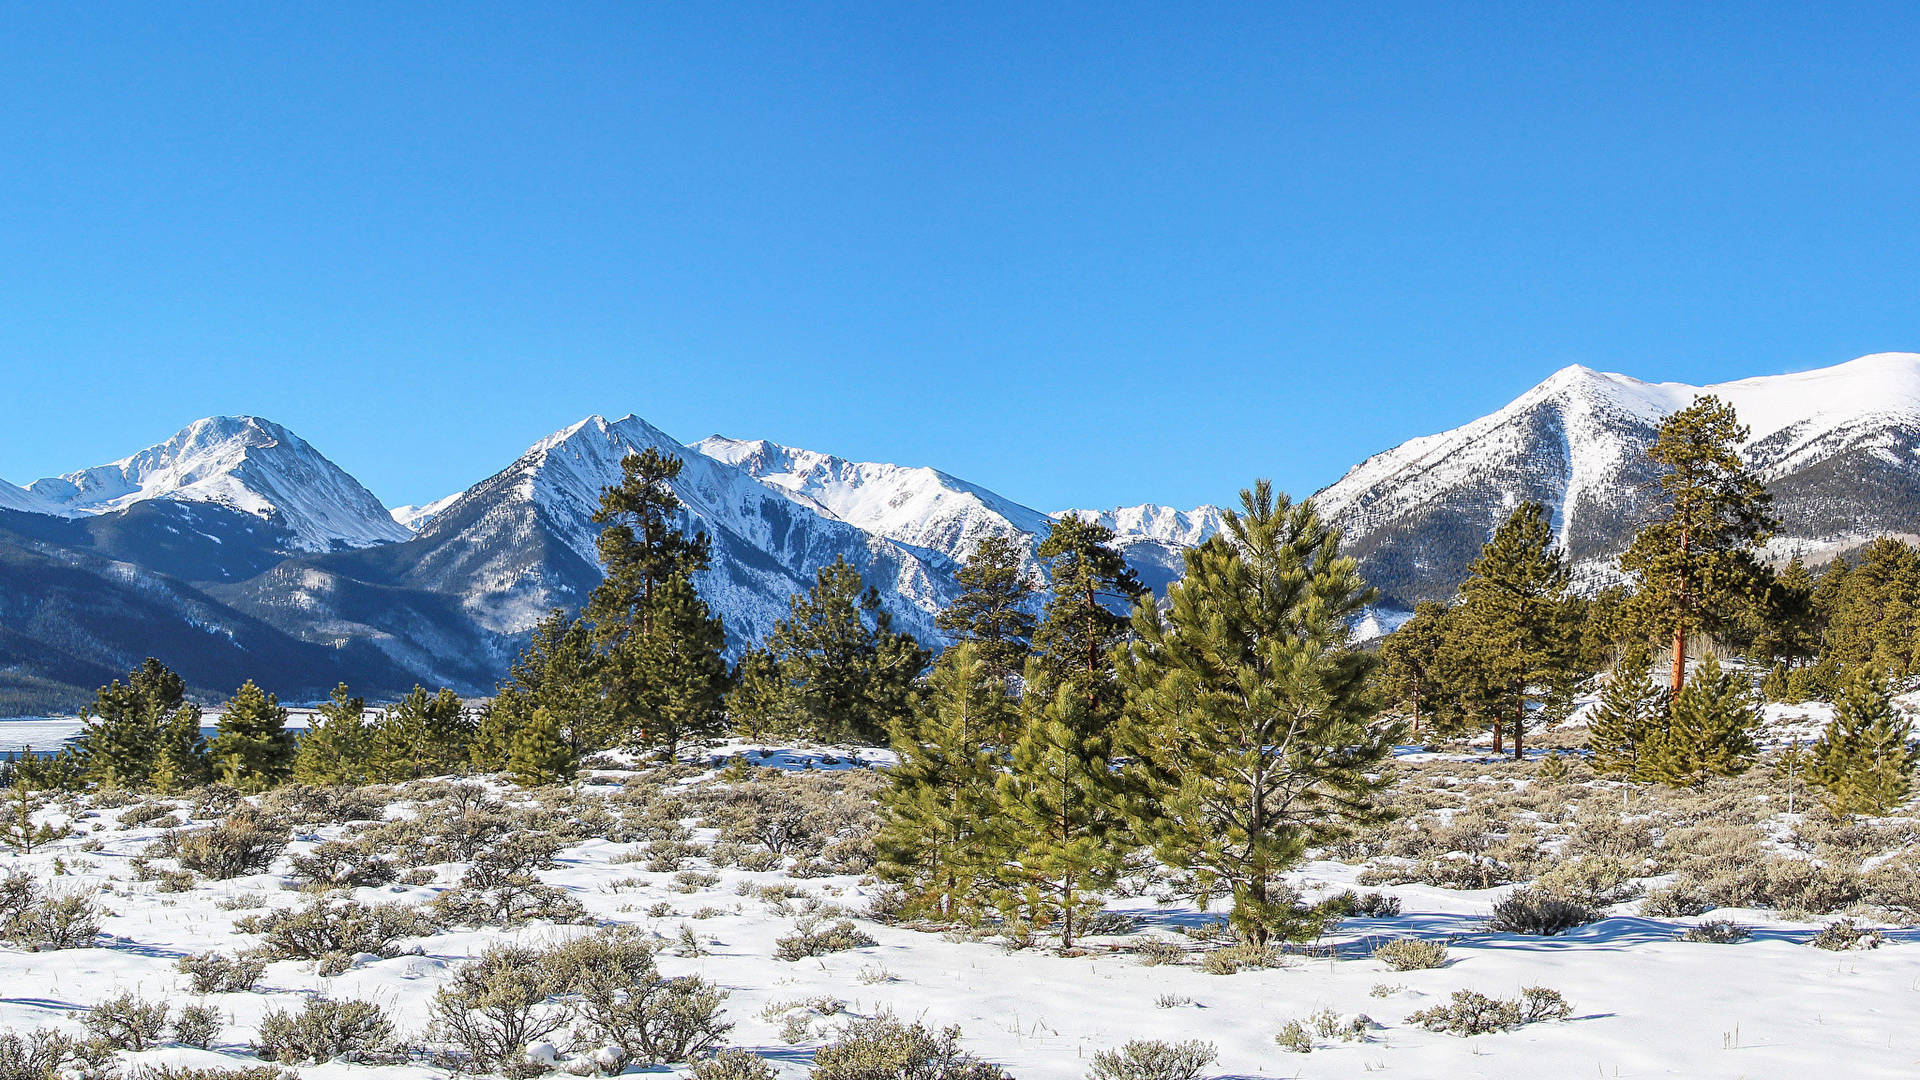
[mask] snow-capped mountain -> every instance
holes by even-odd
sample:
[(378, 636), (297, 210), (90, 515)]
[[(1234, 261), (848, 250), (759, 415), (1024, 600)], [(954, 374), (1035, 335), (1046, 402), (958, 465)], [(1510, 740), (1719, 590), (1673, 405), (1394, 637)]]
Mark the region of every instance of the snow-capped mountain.
[(419, 505), (405, 505), (392, 508), (389, 512), (390, 518), (411, 532), (417, 532), (424, 528), (436, 516), (459, 499), (465, 491), (453, 493), (428, 503)]
[(1920, 354), (1886, 352), (1816, 371), (1752, 378), (1702, 387), (1640, 380), (1578, 366), (1564, 368), (1499, 411), (1455, 429), (1409, 441), (1361, 463), (1316, 497), (1321, 509), (1344, 530), (1346, 545), (1391, 607), (1448, 595), (1495, 526), (1520, 500), (1535, 499), (1552, 509), (1557, 531), (1583, 578), (1596, 581), (1646, 518), (1657, 493), (1656, 473), (1644, 455), (1664, 417), (1709, 393), (1729, 403), (1751, 431), (1744, 454), (1772, 491), (1782, 526), (1772, 550), (1820, 556), (1889, 532), (1911, 532), (1920, 491)]
[(943, 554), (962, 563), (984, 537), (997, 536), (1028, 540), (1046, 534), (1049, 516), (937, 469), (851, 461), (828, 454), (783, 446), (763, 440), (738, 440), (715, 435), (691, 446), (701, 454), (744, 471), (779, 490), (795, 495), (870, 533)]
[(377, 498), (302, 439), (277, 424), (253, 416), (202, 418), (164, 442), (112, 463), (34, 482), (28, 490), (62, 514), (113, 514), (153, 500), (212, 505), (255, 517), (286, 531), (288, 548), (303, 551), (323, 551), (396, 542), (408, 538), (408, 530), (393, 520)]
[(1184, 572), (1184, 551), (1202, 543), (1221, 529), (1223, 512), (1216, 506), (1202, 506), (1188, 512), (1153, 503), (1101, 511), (1074, 509), (1059, 512), (1056, 516), (1074, 516), (1103, 525), (1115, 534), (1114, 544), (1148, 587), (1160, 593)]
[(64, 516), (62, 507), (55, 503), (30, 491), (0, 479), (0, 509), (59, 516)]

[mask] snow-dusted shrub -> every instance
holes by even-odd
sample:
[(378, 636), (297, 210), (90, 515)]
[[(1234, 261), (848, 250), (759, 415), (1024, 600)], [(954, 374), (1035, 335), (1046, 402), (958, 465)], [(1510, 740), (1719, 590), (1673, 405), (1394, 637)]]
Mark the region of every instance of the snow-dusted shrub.
[(1728, 944), (1741, 942), (1751, 937), (1750, 931), (1745, 927), (1730, 920), (1719, 919), (1706, 921), (1690, 927), (1679, 935), (1679, 940), (1700, 943)]
[(936, 1032), (919, 1023), (906, 1023), (888, 1015), (856, 1021), (837, 1040), (816, 1051), (810, 1080), (1008, 1080), (1007, 1074), (996, 1066), (977, 1059), (958, 1048), (960, 1029), (955, 1025)]
[(1650, 823), (1639, 820), (1624, 820), (1616, 816), (1601, 815), (1582, 819), (1569, 836), (1564, 852), (1570, 855), (1600, 855), (1636, 861), (1653, 856), (1655, 849), (1655, 836)]
[(1827, 924), (1808, 942), (1811, 946), (1832, 951), (1842, 951), (1877, 948), (1883, 943), (1879, 931), (1860, 927), (1851, 918), (1843, 918)]
[(90, 945), (100, 932), (102, 911), (87, 898), (76, 894), (43, 895), (35, 888), (28, 892), (26, 906), (22, 909), (12, 908), (13, 893), (0, 902), (0, 908), (7, 908), (4, 921), (0, 923), (0, 938), (17, 945), (37, 950), (53, 950), (85, 947)]
[(585, 908), (562, 888), (541, 883), (529, 877), (499, 883), (492, 889), (476, 889), (464, 885), (440, 892), (427, 906), (434, 919), (444, 925), (476, 927), (485, 926), (516, 927), (536, 920), (562, 924), (587, 923), (590, 918)]
[(1344, 917), (1385, 918), (1399, 915), (1401, 911), (1401, 902), (1399, 898), (1388, 894), (1377, 892), (1360, 893), (1353, 890), (1346, 890), (1322, 901), (1321, 906)]
[(253, 1051), (260, 1058), (285, 1064), (319, 1064), (339, 1058), (390, 1052), (394, 1041), (394, 1025), (380, 1006), (367, 1001), (309, 998), (299, 1012), (271, 1008), (260, 1021)]
[(120, 815), (119, 821), (123, 827), (143, 827), (170, 828), (181, 824), (170, 805), (155, 801), (145, 801), (130, 807)]
[(1865, 889), (1860, 874), (1844, 868), (1819, 864), (1805, 859), (1776, 855), (1764, 855), (1757, 852), (1745, 859), (1699, 861), (1681, 867), (1680, 884), (1695, 888), (1717, 906), (1769, 908), (1818, 915), (1838, 912), (1863, 899)]
[(1641, 889), (1635, 879), (1641, 875), (1640, 867), (1620, 857), (1609, 855), (1586, 855), (1558, 863), (1541, 875), (1535, 883), (1540, 887), (1558, 893), (1592, 906), (1603, 906), (1623, 902), (1637, 896)]
[(467, 1066), (477, 1072), (519, 1064), (526, 1046), (560, 1029), (567, 1020), (567, 1010), (555, 999), (565, 988), (539, 950), (523, 945), (501, 944), (455, 969), (452, 979), (436, 993), (429, 1010), (439, 1032), (468, 1058)]
[(166, 1028), (168, 1009), (163, 1002), (146, 1002), (128, 991), (94, 1005), (80, 1020), (91, 1037), (116, 1050), (143, 1051), (159, 1043)]
[(0, 1032), (0, 1078), (7, 1080), (55, 1080), (64, 1076), (102, 1077), (111, 1073), (113, 1050), (101, 1043), (80, 1041), (55, 1030), (43, 1028), (27, 1032), (10, 1031)]
[(1535, 986), (1523, 988), (1520, 999), (1495, 999), (1469, 989), (1455, 990), (1448, 1004), (1414, 1012), (1406, 1019), (1431, 1031), (1470, 1036), (1510, 1030), (1532, 1022), (1566, 1019), (1573, 1010), (1557, 991)]
[(271, 1066), (229, 1067), (194, 1067), (163, 1064), (155, 1066), (142, 1066), (128, 1073), (126, 1080), (298, 1080), (297, 1074)]
[(1311, 1033), (1299, 1019), (1293, 1019), (1286, 1022), (1275, 1036), (1275, 1042), (1280, 1048), (1289, 1052), (1304, 1054), (1312, 1052), (1314, 1047)]
[(1688, 887), (1677, 885), (1650, 890), (1640, 904), (1640, 914), (1661, 918), (1688, 917), (1702, 914), (1713, 907), (1704, 895)]
[(576, 1021), (575, 1041), (584, 1045), (621, 1047), (628, 1059), (647, 1064), (684, 1062), (711, 1050), (733, 1026), (720, 1020), (725, 993), (698, 977), (660, 978), (654, 962), (656, 945), (629, 930), (618, 930), (574, 939), (549, 951), (540, 961), (570, 997)]
[(1201, 969), (1209, 974), (1230, 975), (1245, 970), (1256, 970), (1286, 966), (1289, 961), (1285, 953), (1276, 946), (1241, 943), (1214, 949), (1204, 954), (1200, 963)]
[(171, 854), (185, 868), (215, 880), (224, 880), (243, 875), (265, 872), (288, 845), (289, 837), (286, 827), (252, 814), (236, 814), (221, 823), (174, 836), (162, 841), (158, 854)]
[(229, 957), (217, 951), (182, 956), (176, 963), (177, 970), (190, 976), (192, 991), (197, 994), (243, 992), (252, 990), (264, 971), (265, 961), (255, 956), (243, 955)]
[(1177, 1043), (1157, 1040), (1133, 1040), (1116, 1049), (1099, 1051), (1093, 1057), (1087, 1080), (1196, 1080), (1204, 1068), (1218, 1059), (1218, 1054), (1214, 1044), (1197, 1040), (1185, 1040)]
[(1372, 957), (1381, 961), (1394, 971), (1405, 971), (1438, 968), (1447, 964), (1448, 950), (1446, 943), (1414, 938), (1403, 938), (1384, 943), (1373, 951)]
[(291, 861), (294, 877), (304, 884), (336, 888), (375, 886), (395, 881), (399, 872), (394, 862), (374, 852), (365, 841), (329, 841), (318, 845), (309, 852), (292, 856)]
[(1495, 904), (1487, 927), (1494, 932), (1546, 936), (1556, 935), (1570, 929), (1596, 921), (1600, 914), (1578, 900), (1543, 888), (1529, 886), (1516, 889)]
[(776, 958), (792, 962), (809, 957), (876, 945), (875, 939), (857, 929), (851, 921), (842, 919), (826, 927), (811, 926), (804, 922), (797, 926), (794, 934), (776, 939)]
[(179, 1044), (204, 1049), (209, 1048), (218, 1037), (224, 1025), (222, 1013), (215, 1007), (202, 1004), (188, 1004), (181, 1007), (172, 1020), (171, 1027), (173, 1041)]
[(691, 1080), (776, 1080), (777, 1074), (773, 1067), (762, 1057), (744, 1050), (736, 1049), (726, 1049), (709, 1058), (696, 1062), (690, 1072)]
[(435, 930), (431, 922), (412, 906), (398, 902), (369, 905), (351, 900), (316, 899), (303, 908), (278, 911), (247, 921), (250, 931), (264, 934), (263, 948), (274, 959), (321, 959), (331, 954), (371, 953), (385, 958), (399, 954), (394, 944), (403, 938), (428, 934)]

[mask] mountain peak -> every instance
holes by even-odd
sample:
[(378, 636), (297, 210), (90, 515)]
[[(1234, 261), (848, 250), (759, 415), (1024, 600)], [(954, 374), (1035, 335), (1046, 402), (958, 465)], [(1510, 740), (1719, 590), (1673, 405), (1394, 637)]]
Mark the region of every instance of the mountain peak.
[(28, 490), (69, 516), (114, 513), (151, 500), (213, 504), (270, 521), (287, 529), (293, 547), (314, 552), (404, 540), (409, 534), (364, 487), (294, 433), (271, 420), (245, 415), (206, 417), (184, 427), (166, 441), (109, 464), (36, 481)]

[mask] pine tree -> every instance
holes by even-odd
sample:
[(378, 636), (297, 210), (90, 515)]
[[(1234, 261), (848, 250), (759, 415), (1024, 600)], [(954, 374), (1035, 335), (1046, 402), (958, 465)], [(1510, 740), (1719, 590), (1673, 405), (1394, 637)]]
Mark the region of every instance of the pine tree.
[(432, 695), (417, 684), (406, 696), (384, 710), (370, 730), (370, 758), (374, 777), (383, 782), (396, 782), (452, 773), (470, 760), (473, 726), (458, 696), (445, 687)]
[(1749, 768), (1757, 752), (1754, 739), (1759, 717), (1747, 681), (1733, 673), (1724, 672), (1716, 659), (1709, 657), (1701, 661), (1680, 692), (1670, 698), (1666, 727), (1650, 739), (1641, 756), (1640, 771), (1645, 778), (1675, 786), (1694, 785), (1711, 777), (1737, 775)]
[(765, 647), (745, 650), (735, 667), (725, 702), (730, 728), (740, 738), (755, 741), (798, 736), (803, 726), (798, 717), (797, 695), (775, 654)]
[(1885, 677), (1875, 673), (1862, 673), (1849, 680), (1835, 703), (1835, 713), (1820, 739), (1812, 745), (1806, 772), (1807, 783), (1823, 790), (1829, 808), (1837, 815), (1887, 815), (1903, 804), (1910, 793), (1915, 766), (1920, 762), (1920, 749), (1910, 744), (1911, 722), (1896, 711)]
[(1011, 538), (995, 535), (982, 538), (956, 577), (963, 590), (936, 618), (936, 627), (957, 641), (974, 643), (993, 674), (1005, 681), (1021, 672), (1037, 623), (1027, 604), (1036, 587), (1023, 570), (1021, 548)]
[(1120, 698), (1114, 684), (1112, 652), (1129, 635), (1128, 615), (1119, 614), (1148, 593), (1122, 556), (1113, 546), (1114, 534), (1103, 525), (1070, 514), (1053, 520), (1050, 532), (1036, 550), (1048, 569), (1050, 594), (1032, 640), (1032, 649), (1051, 685), (1072, 681), (1079, 687), (1093, 716), (1109, 721), (1118, 714)]
[(1524, 756), (1524, 733), (1530, 705), (1565, 701), (1570, 695), (1573, 637), (1566, 619), (1567, 567), (1554, 543), (1551, 525), (1543, 505), (1529, 500), (1518, 505), (1483, 548), (1460, 589), (1462, 601), (1456, 617), (1474, 646), (1465, 658), (1479, 668), (1479, 680), (1496, 699), (1512, 728), (1514, 759)]
[(1651, 742), (1665, 727), (1665, 694), (1652, 677), (1652, 660), (1645, 647), (1628, 647), (1614, 665), (1588, 724), (1588, 743), (1597, 772), (1643, 778), (1642, 757)]
[(1397, 706), (1404, 706), (1410, 720), (1410, 734), (1417, 739), (1436, 707), (1441, 688), (1440, 665), (1450, 611), (1447, 605), (1434, 601), (1421, 601), (1416, 604), (1412, 617), (1384, 638), (1378, 646), (1379, 678), (1386, 697)]
[(183, 680), (157, 660), (149, 658), (122, 683), (117, 681), (97, 691), (93, 708), (82, 711), (82, 732), (77, 741), (77, 756), (86, 777), (91, 783), (145, 788), (153, 785), (153, 775), (163, 766), (174, 784), (199, 782), (206, 774), (205, 748), (200, 733), (200, 709), (184, 701), (185, 687)]
[(209, 747), (209, 755), (215, 762), (222, 780), (244, 790), (263, 790), (285, 779), (290, 772), (296, 751), (295, 739), (285, 726), (288, 714), (273, 695), (265, 693), (249, 679), (225, 705)]
[(703, 737), (721, 729), (726, 681), (724, 629), (697, 594), (692, 581), (710, 565), (710, 540), (703, 531), (689, 536), (680, 528), (681, 503), (670, 486), (683, 469), (681, 460), (650, 447), (624, 459), (622, 483), (606, 489), (593, 519), (604, 526), (596, 543), (606, 576), (589, 598), (584, 614), (598, 654), (597, 675), (610, 738), (634, 750), (663, 749), (674, 753), (683, 739)]
[(510, 737), (507, 756), (507, 771), (521, 786), (532, 787), (555, 783), (571, 779), (577, 770), (578, 758), (565, 738), (562, 720), (548, 708), (536, 707), (524, 723), (515, 728)]
[(1367, 723), (1374, 711), (1365, 689), (1373, 657), (1350, 646), (1348, 624), (1376, 595), (1363, 584), (1354, 559), (1339, 555), (1337, 533), (1317, 516), (1310, 501), (1294, 506), (1262, 481), (1242, 496), (1244, 511), (1226, 515), (1225, 532), (1186, 554), (1184, 578), (1168, 588), (1166, 613), (1145, 602), (1135, 606), (1133, 625), (1138, 636), (1120, 670), (1128, 695), (1124, 748), (1132, 759), (1129, 819), (1165, 864), (1193, 869), (1202, 887), (1223, 883), (1234, 897), (1233, 921), (1246, 937), (1259, 944), (1292, 925), (1292, 907), (1273, 899), (1273, 884), (1314, 845), (1338, 837), (1352, 823), (1378, 819), (1376, 800), (1396, 730)]
[(35, 848), (56, 841), (63, 835), (63, 831), (46, 822), (37, 823), (34, 819), (40, 803), (34, 796), (25, 771), (15, 768), (13, 782), (9, 785), (4, 818), (0, 818), (0, 842), (23, 854), (31, 854)]
[(791, 690), (795, 718), (806, 736), (832, 742), (882, 743), (895, 720), (911, 715), (916, 705), (915, 682), (926, 667), (930, 656), (908, 635), (894, 631), (875, 589), (864, 588), (859, 572), (842, 558), (817, 571), (815, 587), (790, 599), (790, 615), (777, 623), (768, 644), (783, 680)]
[[(1814, 604), (1815, 580), (1797, 555), (1768, 582), (1763, 595), (1748, 617), (1751, 655), (1760, 661), (1775, 661), (1790, 668), (1794, 663), (1810, 659), (1818, 652), (1820, 637)], [(1781, 682), (1787, 677), (1783, 670)]]
[(977, 905), (976, 883), (983, 866), (982, 838), (993, 807), (996, 758), (987, 741), (990, 733), (1005, 728), (1012, 705), (1002, 680), (994, 674), (979, 644), (968, 642), (950, 648), (933, 668), (927, 702), (916, 717), (895, 719), (891, 743), (899, 761), (888, 773), (889, 786), (881, 793), (882, 825), (875, 839), (878, 873), (908, 890), (910, 912), (953, 922)]
[(608, 736), (603, 726), (592, 645), (585, 625), (569, 619), (564, 611), (556, 608), (537, 624), (527, 644), (483, 712), (468, 749), (469, 763), (482, 773), (506, 770), (513, 733), (543, 707), (559, 722), (562, 739), (577, 757), (606, 745)]
[(1020, 735), (1011, 746), (1007, 770), (998, 778), (993, 823), (1001, 865), (1002, 893), (1011, 884), (1011, 895), (1035, 925), (1059, 924), (1061, 952), (1072, 950), (1076, 929), (1097, 901), (1089, 903), (1088, 896), (1112, 884), (1131, 845), (1124, 840), (1120, 782), (1111, 766), (1113, 725), (1092, 712), (1078, 677), (1056, 684), (1050, 698), (1039, 689), (1052, 684), (1037, 672), (1020, 704), (1025, 716)]
[(291, 777), (298, 783), (324, 786), (365, 784), (374, 779), (371, 729), (366, 722), (364, 699), (353, 696), (344, 681), (336, 686), (327, 702), (318, 707), (316, 721), (305, 736), (299, 739)]
[(1858, 554), (1858, 562), (1833, 574), (1833, 585), (1825, 590), (1827, 624), (1822, 658), (1844, 669), (1876, 669), (1902, 678), (1912, 671), (1916, 649), (1920, 647), (1920, 552), (1899, 539), (1881, 538), (1869, 542)]
[(1663, 470), (1657, 519), (1642, 529), (1619, 561), (1622, 570), (1638, 578), (1645, 607), (1673, 645), (1670, 689), (1677, 699), (1685, 681), (1688, 632), (1713, 629), (1732, 620), (1750, 599), (1761, 594), (1768, 576), (1755, 559), (1756, 548), (1765, 543), (1776, 523), (1768, 514), (1769, 497), (1762, 483), (1744, 465), (1737, 450), (1749, 434), (1730, 407), (1710, 395), (1665, 418), (1647, 455)]

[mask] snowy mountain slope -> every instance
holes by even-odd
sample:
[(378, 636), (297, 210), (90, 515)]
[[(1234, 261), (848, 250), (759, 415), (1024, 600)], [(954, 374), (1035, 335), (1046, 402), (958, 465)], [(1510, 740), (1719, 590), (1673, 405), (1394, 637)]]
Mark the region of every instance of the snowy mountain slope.
[(1184, 551), (1200, 544), (1221, 529), (1223, 511), (1213, 506), (1202, 506), (1188, 512), (1152, 503), (1101, 511), (1074, 509), (1058, 512), (1057, 517), (1074, 516), (1103, 525), (1115, 534), (1114, 544), (1148, 587), (1160, 594), (1184, 572)]
[(418, 532), (431, 522), (432, 518), (463, 496), (463, 492), (456, 492), (425, 504), (400, 506), (391, 509), (389, 515), (393, 520), (411, 532)]
[(67, 516), (64, 508), (50, 500), (29, 490), (22, 488), (0, 479), (0, 509), (57, 516)]
[(941, 553), (962, 563), (985, 536), (1029, 539), (1046, 535), (1049, 516), (974, 484), (932, 468), (849, 461), (829, 454), (783, 446), (763, 440), (737, 440), (715, 435), (691, 446), (701, 454), (740, 469), (771, 486), (797, 496), (870, 533)]
[(1561, 370), (1499, 411), (1450, 431), (1414, 439), (1361, 463), (1316, 497), (1391, 607), (1448, 594), (1495, 525), (1522, 499), (1535, 499), (1553, 509), (1556, 527), (1583, 577), (1597, 581), (1646, 517), (1657, 492), (1656, 474), (1644, 456), (1662, 419), (1706, 393), (1728, 401), (1751, 430), (1747, 458), (1773, 491), (1782, 525), (1776, 551), (1819, 553), (1840, 550), (1885, 532), (1911, 531), (1906, 522), (1920, 503), (1920, 353), (1875, 354), (1817, 371), (1746, 379), (1706, 387), (1650, 382), (1575, 366)]
[(263, 519), (286, 531), (288, 547), (303, 551), (323, 551), (406, 540), (410, 531), (392, 519), (376, 497), (298, 436), (271, 421), (245, 416), (202, 418), (165, 442), (113, 463), (35, 482), (28, 490), (66, 514), (109, 514), (152, 500), (211, 504)]

